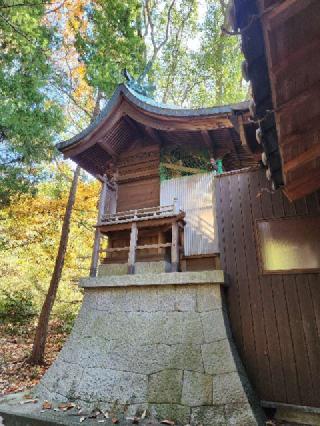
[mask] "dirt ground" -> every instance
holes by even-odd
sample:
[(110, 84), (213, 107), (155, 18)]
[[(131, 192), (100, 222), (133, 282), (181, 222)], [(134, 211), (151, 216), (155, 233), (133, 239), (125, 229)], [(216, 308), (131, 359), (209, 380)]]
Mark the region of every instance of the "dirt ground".
[(15, 392), (25, 391), (33, 387), (40, 379), (53, 362), (61, 348), (68, 334), (61, 331), (61, 324), (54, 322), (50, 322), (49, 331), (45, 355), (45, 364), (40, 366), (35, 366), (28, 364), (27, 360), (31, 352), (35, 327), (34, 324), (17, 328), (11, 328), (0, 325), (0, 396)]

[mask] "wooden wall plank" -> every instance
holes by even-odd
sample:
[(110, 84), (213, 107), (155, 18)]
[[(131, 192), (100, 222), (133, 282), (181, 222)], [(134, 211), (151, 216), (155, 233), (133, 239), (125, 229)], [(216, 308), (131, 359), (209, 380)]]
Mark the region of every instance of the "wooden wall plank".
[(309, 286), (308, 275), (304, 274), (305, 275), (296, 275), (296, 284), (300, 307), (300, 313), (302, 321), (303, 332), (308, 360), (309, 368), (310, 368), (311, 380), (309, 384), (310, 389), (312, 389), (313, 401), (313, 405), (320, 405), (320, 394), (318, 391), (318, 378), (320, 370), (320, 343), (318, 334), (317, 325), (315, 320), (314, 309)]
[(319, 394), (320, 380), (320, 273), (262, 275), (259, 269), (258, 247), (255, 231), (256, 219), (290, 217), (320, 214), (320, 194), (313, 194), (306, 198), (291, 204), (280, 191), (272, 192), (262, 170), (248, 172), (217, 177), (217, 217), (222, 266), (226, 271), (230, 285), (227, 298), (231, 325), (235, 341), (251, 380), (258, 393), (260, 399), (300, 405), (320, 406)]
[(311, 385), (311, 375), (309, 361), (308, 359), (304, 337), (304, 332), (301, 317), (299, 313), (300, 309), (299, 299), (294, 275), (287, 275), (285, 278), (286, 298), (288, 302), (290, 326), (292, 333), (292, 340), (297, 363), (297, 370), (300, 392), (301, 398), (300, 405), (312, 405), (313, 401), (313, 391)]
[(291, 401), (292, 404), (299, 404), (301, 397), (299, 390), (299, 386), (297, 372), (297, 367), (292, 339), (292, 331), (290, 327), (288, 308), (284, 288), (283, 277), (279, 275), (272, 276), (272, 283), (275, 306), (275, 312), (279, 334), (279, 345), (282, 356), (282, 364), (284, 375), (286, 394), (286, 401)]
[[(275, 314), (279, 336), (279, 346), (281, 353), (281, 358), (285, 384), (286, 396), (286, 400), (290, 401), (294, 404), (298, 404), (301, 399), (299, 388), (295, 355), (293, 348), (292, 337), (292, 332), (290, 326), (288, 309), (283, 279), (283, 275), (274, 275), (272, 278), (272, 288), (274, 299)], [(273, 193), (271, 198), (272, 210), (272, 216), (276, 218), (284, 217), (285, 213), (282, 190), (278, 190)]]
[[(283, 369), (283, 363), (277, 322), (276, 317), (273, 292), (272, 277), (271, 275), (260, 275), (261, 290), (264, 306), (264, 318), (266, 322), (266, 332), (268, 344), (268, 354), (270, 365), (273, 389), (273, 394), (278, 396), (279, 400), (286, 400), (286, 388)], [(261, 214), (263, 219), (273, 218), (273, 211), (271, 195), (271, 189), (269, 184), (266, 180), (264, 174), (258, 173), (257, 177), (258, 177), (259, 186), (261, 189), (261, 194), (259, 198), (261, 205)]]
[(252, 312), (252, 300), (250, 292), (250, 282), (249, 275), (251, 260), (254, 255), (251, 245), (247, 243), (246, 239), (248, 223), (243, 212), (246, 207), (249, 198), (248, 183), (248, 178), (247, 174), (239, 174), (234, 177), (238, 179), (233, 179), (237, 184), (235, 188), (237, 192), (236, 200), (237, 210), (236, 232), (235, 233), (236, 241), (243, 241), (243, 251), (239, 249), (238, 245), (236, 243), (237, 251), (238, 279), (241, 314), (243, 329), (243, 350), (244, 358), (248, 360), (247, 368), (249, 375), (256, 375), (259, 373), (256, 349), (256, 340), (254, 330), (254, 320)]
[(241, 313), (239, 303), (239, 295), (238, 284), (236, 276), (236, 268), (235, 257), (236, 247), (234, 243), (234, 232), (233, 217), (234, 213), (232, 210), (232, 199), (230, 189), (230, 182), (231, 176), (229, 176), (221, 182), (221, 189), (223, 193), (222, 205), (222, 209), (229, 212), (229, 214), (224, 216), (224, 242), (227, 255), (225, 258), (225, 265), (224, 267), (227, 274), (227, 279), (232, 276), (232, 281), (229, 282), (230, 288), (229, 290), (232, 292), (232, 297), (228, 304), (230, 315), (235, 319), (233, 329), (233, 331), (237, 337), (239, 347), (242, 347), (243, 341), (242, 334)]

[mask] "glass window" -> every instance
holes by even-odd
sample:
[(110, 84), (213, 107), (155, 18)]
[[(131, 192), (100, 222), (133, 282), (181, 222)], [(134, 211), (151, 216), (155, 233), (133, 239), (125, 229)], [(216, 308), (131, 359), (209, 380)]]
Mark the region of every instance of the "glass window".
[(257, 229), (260, 257), (261, 268), (263, 273), (300, 272), (306, 272), (316, 270), (320, 270), (320, 217), (295, 217), (291, 218), (260, 220), (257, 221)]

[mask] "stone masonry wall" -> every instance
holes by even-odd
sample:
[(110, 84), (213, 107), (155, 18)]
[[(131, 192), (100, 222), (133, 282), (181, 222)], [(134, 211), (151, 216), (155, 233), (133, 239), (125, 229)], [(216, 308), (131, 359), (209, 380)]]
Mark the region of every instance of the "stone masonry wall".
[(168, 418), (185, 425), (255, 425), (260, 424), (255, 414), (254, 400), (245, 375), (231, 341), (219, 284), (135, 286), (116, 288), (86, 288), (82, 307), (70, 337), (53, 365), (45, 375), (36, 389), (37, 395), (51, 401), (77, 401), (80, 405), (100, 408), (122, 413), (126, 416), (138, 414), (147, 409), (150, 416), (160, 419)]

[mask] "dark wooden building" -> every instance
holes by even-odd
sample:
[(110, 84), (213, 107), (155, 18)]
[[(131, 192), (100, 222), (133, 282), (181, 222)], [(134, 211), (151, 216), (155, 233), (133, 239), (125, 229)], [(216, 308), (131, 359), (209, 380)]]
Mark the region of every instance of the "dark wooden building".
[[(250, 70), (257, 79), (257, 87), (253, 84), (256, 103), (256, 113), (264, 119), (258, 124), (262, 129), (262, 145), (256, 139), (257, 122), (251, 120), (248, 103), (195, 110), (186, 110), (160, 105), (122, 84), (95, 122), (79, 135), (58, 145), (65, 157), (70, 158), (102, 182), (103, 187), (96, 230), (91, 272), (91, 276), (149, 272), (192, 271), (216, 269), (224, 269), (227, 279), (226, 297), (233, 337), (249, 377), (263, 406), (286, 410), (286, 416), (292, 420), (296, 413), (306, 412), (317, 421), (320, 410), (320, 258), (320, 197), (318, 192), (307, 189), (311, 194), (291, 203), (278, 187), (282, 186), (283, 172), (282, 154), (279, 145), (274, 112), (263, 117), (272, 104), (266, 57), (258, 57), (257, 63), (250, 65)], [(263, 149), (267, 154), (273, 185), (266, 178), (266, 174), (259, 161)], [(286, 194), (302, 195), (301, 191), (293, 193), (287, 180)], [(260, 23), (259, 36), (255, 41), (259, 47), (263, 36)], [(253, 40), (247, 40), (249, 53), (254, 47)], [(253, 71), (258, 63), (262, 75)], [(259, 91), (258, 82), (264, 78), (265, 82)], [(254, 19), (253, 27), (259, 21)]]
[(250, 119), (243, 122), (237, 117), (240, 136), (251, 152), (257, 155), (261, 153), (264, 170), (218, 176), (217, 216), (219, 224), (221, 264), (229, 277), (228, 303), (233, 332), (237, 345), (263, 405), (277, 409), (279, 418), (310, 424), (319, 424), (320, 344), (319, 318), (320, 314), (320, 196), (320, 150), (319, 129), (320, 107), (319, 99), (320, 79), (320, 2), (316, 0), (232, 0), (232, 4), (233, 35), (240, 36), (244, 55), (243, 72), (251, 86)]
[[(252, 138), (249, 144), (254, 153), (263, 148), (263, 161), (267, 168), (267, 175), (276, 188), (282, 186), (287, 197), (291, 200), (299, 199), (320, 189), (320, 95), (320, 1), (314, 0), (234, 0), (234, 30), (241, 34), (243, 51), (246, 59), (243, 66), (245, 77), (251, 82), (253, 101), (251, 106), (252, 118), (258, 131), (259, 148)], [(253, 135), (249, 133), (247, 137), (249, 141)]]
[(279, 191), (272, 191), (270, 183), (266, 179), (264, 170), (243, 171), (226, 173), (216, 177), (217, 216), (219, 229), (221, 265), (227, 275), (229, 286), (227, 293), (228, 305), (233, 335), (249, 376), (263, 405), (267, 407), (292, 409), (292, 413), (301, 412), (298, 406), (308, 406), (312, 412), (320, 406), (320, 246), (320, 193), (315, 193), (292, 203)]

